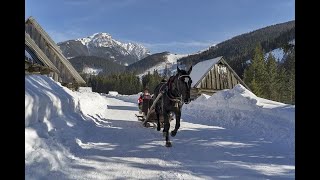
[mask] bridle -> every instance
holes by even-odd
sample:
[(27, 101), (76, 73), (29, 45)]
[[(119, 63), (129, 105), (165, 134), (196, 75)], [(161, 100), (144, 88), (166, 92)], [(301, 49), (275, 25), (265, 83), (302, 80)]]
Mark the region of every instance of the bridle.
[[(170, 76), (168, 83), (167, 81), (167, 86), (168, 88), (166, 94), (169, 100), (172, 101), (180, 103), (183, 102), (182, 99), (182, 94), (179, 92), (181, 92), (179, 87), (176, 82), (176, 81), (174, 82), (174, 78), (178, 77), (176, 76), (172, 76), (171, 78)], [(181, 75), (176, 79), (180, 80), (180, 78), (186, 78), (188, 79), (186, 82), (186, 79), (184, 81), (187, 85), (190, 90), (190, 88), (188, 83), (191, 79), (192, 78), (188, 75)], [(172, 94), (171, 90), (172, 91), (173, 91), (172, 87), (172, 83), (174, 83), (176, 84), (177, 94), (176, 96)]]

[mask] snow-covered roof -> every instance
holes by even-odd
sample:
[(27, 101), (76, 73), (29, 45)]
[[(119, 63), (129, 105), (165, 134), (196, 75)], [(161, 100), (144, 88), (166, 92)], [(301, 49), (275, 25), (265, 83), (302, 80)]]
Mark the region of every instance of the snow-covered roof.
[(197, 63), (192, 69), (190, 76), (192, 80), (192, 87), (196, 85), (202, 78), (212, 67), (213, 65), (217, 63), (221, 60), (222, 56), (218, 57), (213, 59), (211, 59)]

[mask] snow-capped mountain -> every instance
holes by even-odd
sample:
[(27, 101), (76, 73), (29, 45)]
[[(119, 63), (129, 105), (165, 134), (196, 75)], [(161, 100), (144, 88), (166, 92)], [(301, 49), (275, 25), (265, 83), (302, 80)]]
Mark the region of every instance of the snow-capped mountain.
[(80, 56), (96, 56), (112, 60), (120, 64), (125, 65), (131, 64), (140, 60), (149, 55), (150, 53), (148, 49), (141, 45), (136, 43), (124, 43), (113, 39), (111, 35), (107, 33), (96, 33), (88, 37), (81, 38), (74, 40), (69, 40), (64, 42), (58, 43), (59, 46), (65, 56), (69, 58)]

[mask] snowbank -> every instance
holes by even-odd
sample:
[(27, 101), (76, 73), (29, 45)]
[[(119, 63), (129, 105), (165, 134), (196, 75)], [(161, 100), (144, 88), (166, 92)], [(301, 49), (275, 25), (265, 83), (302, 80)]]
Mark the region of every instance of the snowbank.
[(92, 92), (92, 87), (79, 87), (79, 90), (77, 91), (82, 92)]
[(295, 122), (295, 106), (268, 100), (258, 97), (241, 85), (239, 84), (234, 87), (233, 89), (220, 91), (210, 97), (210, 96), (203, 94), (194, 101), (187, 105), (183, 105), (182, 118), (185, 120), (208, 125), (217, 125), (226, 128), (234, 128), (246, 131), (270, 141), (283, 143), (290, 148), (294, 148)]
[[(80, 117), (77, 104), (79, 100), (70, 95), (72, 91), (55, 82), (49, 77), (42, 75), (29, 75), (25, 77), (25, 162), (26, 166), (25, 170), (26, 174), (26, 179), (33, 179), (44, 178), (49, 175), (57, 177), (63, 177), (61, 171), (56, 171), (63, 169), (66, 162), (70, 161), (72, 157), (67, 149), (61, 144), (56, 141), (57, 138), (63, 140), (77, 133), (76, 129), (72, 128), (76, 125), (75, 119)], [(64, 141), (71, 146), (70, 142)]]
[(109, 91), (108, 95), (114, 96), (118, 95), (118, 92), (116, 91)]
[(55, 82), (50, 78), (46, 76), (38, 75), (28, 75), (25, 79), (25, 125), (26, 127), (33, 124), (38, 122), (42, 122), (47, 123), (49, 130), (52, 128), (49, 123), (45, 122), (49, 119), (54, 119), (58, 117), (62, 117), (65, 115), (63, 111), (72, 112), (76, 112), (76, 105), (78, 100), (68, 94), (71, 90), (68, 89)]
[(111, 95), (109, 90), (109, 94), (102, 94), (108, 97), (112, 97), (114, 96), (118, 99), (129, 102), (134, 103), (139, 103), (137, 102), (140, 95), (141, 94), (143, 93), (141, 92), (137, 94), (130, 95), (126, 95), (116, 94), (116, 95), (113, 93), (111, 93)]

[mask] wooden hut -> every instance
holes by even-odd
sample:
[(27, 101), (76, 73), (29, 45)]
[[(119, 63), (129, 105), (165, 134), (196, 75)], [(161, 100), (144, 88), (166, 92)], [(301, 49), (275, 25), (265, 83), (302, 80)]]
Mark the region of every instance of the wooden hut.
[(27, 33), (25, 33), (25, 73), (28, 74), (49, 74), (52, 72), (56, 72), (58, 75), (59, 71), (41, 50), (35, 43)]
[[(33, 54), (38, 58), (30, 58), (32, 59), (38, 59), (32, 63), (34, 67), (35, 65), (39, 67), (40, 73), (48, 74), (51, 77), (56, 81), (61, 83), (61, 84), (70, 88), (76, 88), (83, 85), (86, 83), (83, 79), (66, 58), (62, 53), (61, 49), (57, 45), (42, 28), (36, 21), (33, 17), (29, 17), (25, 23), (25, 40), (26, 54)], [(30, 63), (30, 59), (26, 56), (25, 61), (26, 67), (26, 71), (32, 72), (29, 67), (27, 67)]]
[(249, 89), (248, 87), (241, 79), (236, 73), (227, 63), (222, 56), (216, 58), (200, 62), (195, 65), (190, 75), (192, 79), (191, 99), (194, 99), (203, 93), (206, 94), (211, 95), (216, 92), (225, 89), (232, 89), (235, 85), (240, 84), (244, 86), (245, 88)]

